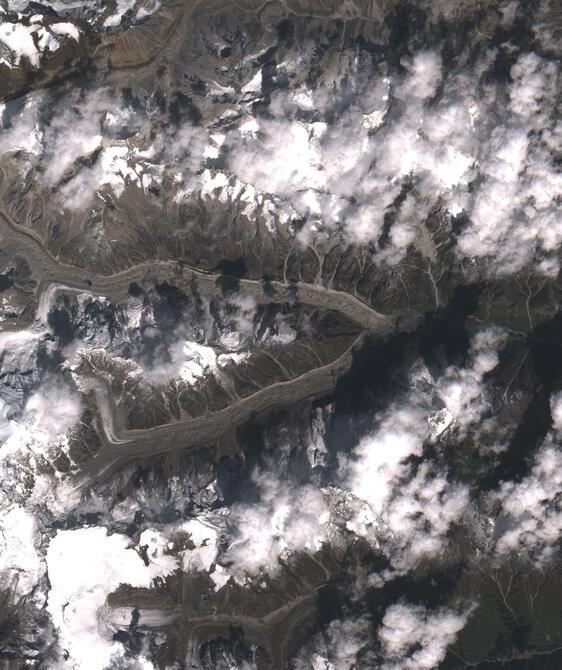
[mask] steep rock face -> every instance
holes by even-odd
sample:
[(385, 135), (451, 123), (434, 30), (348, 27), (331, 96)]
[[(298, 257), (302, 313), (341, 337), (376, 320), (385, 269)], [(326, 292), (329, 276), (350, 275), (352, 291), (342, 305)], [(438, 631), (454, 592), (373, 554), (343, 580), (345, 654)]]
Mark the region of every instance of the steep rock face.
[(448, 2), (216, 1), (0, 2), (0, 665), (43, 669), (176, 668), (310, 670), (458, 668), (531, 663), (557, 668), (560, 645), (560, 441), (562, 434), (562, 359), (560, 355), (560, 15), (549, 1)]

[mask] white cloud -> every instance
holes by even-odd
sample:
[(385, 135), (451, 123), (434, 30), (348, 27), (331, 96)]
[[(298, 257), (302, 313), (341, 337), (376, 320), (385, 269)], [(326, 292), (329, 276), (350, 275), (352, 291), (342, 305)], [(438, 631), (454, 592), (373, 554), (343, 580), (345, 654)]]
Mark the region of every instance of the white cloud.
[[(11, 127), (5, 127), (0, 124), (0, 145), (2, 154), (10, 152), (22, 151), (32, 155), (38, 156), (42, 153), (43, 147), (42, 142), (43, 132), (40, 127), (39, 122), (39, 110), (42, 97), (40, 94), (32, 94), (27, 96), (22, 110), (12, 118)], [(5, 105), (0, 102), (0, 119), (4, 111)]]
[[(330, 170), (327, 174), (323, 169), (328, 153), (333, 148), (339, 153), (340, 142), (335, 145), (324, 133), (319, 134), (314, 124), (309, 125), (304, 123), (278, 120), (268, 122), (260, 119), (260, 136), (258, 141), (247, 138), (241, 152), (235, 151), (232, 160), (232, 167), (242, 180), (254, 184), (259, 190), (290, 198), (299, 191), (310, 190), (323, 190), (328, 188), (327, 180), (331, 174)], [(356, 156), (355, 142), (349, 144), (348, 152), (354, 163)], [(345, 175), (346, 165), (344, 154), (337, 156), (345, 161), (339, 165)], [(276, 169), (270, 170), (273, 162)], [(330, 157), (336, 159), (336, 155)]]
[[(405, 572), (412, 570), (421, 560), (442, 556), (448, 547), (447, 534), (452, 524), (463, 521), (470, 502), (468, 487), (450, 480), (444, 468), (426, 459), (415, 467), (410, 459), (422, 457), (424, 442), (438, 438), (445, 430), (456, 430), (461, 436), (477, 427), (488, 406), (485, 393), (484, 375), (498, 364), (498, 351), (505, 341), (505, 333), (499, 329), (491, 328), (476, 333), (472, 339), (468, 368), (449, 367), (441, 378), (434, 382), (423, 366), (415, 365), (410, 374), (411, 392), (404, 398), (396, 402), (381, 416), (376, 430), (361, 440), (354, 452), (353, 460), (343, 462), (342, 472), (348, 487), (356, 496), (365, 501), (374, 516), (359, 508), (347, 528), (370, 539), (375, 528), (375, 539), (380, 539), (381, 523), (389, 535), (382, 546), (389, 556), (394, 571)], [(444, 408), (435, 411), (434, 402), (438, 399)], [(385, 579), (393, 574), (389, 573), (380, 576)]]
[(3, 440), (3, 451), (17, 451), (29, 449), (40, 453), (53, 443), (63, 441), (67, 433), (79, 420), (81, 412), (80, 396), (67, 385), (54, 379), (47, 380), (30, 395), (26, 402), (22, 413), (16, 418), (8, 418), (5, 411), (0, 431), (0, 435)]
[[(528, 259), (529, 242), (533, 237), (533, 232), (529, 230), (525, 231), (516, 218), (516, 211), (520, 205), (519, 177), (524, 168), (528, 145), (528, 141), (524, 132), (516, 129), (508, 133), (499, 128), (490, 139), (490, 160), (485, 164), (486, 178), (478, 193), (471, 213), (471, 225), (459, 240), (459, 250), (469, 256), (493, 256), (496, 263), (514, 271), (521, 269)], [(518, 238), (519, 244), (510, 244), (508, 240), (509, 236)]]
[[(253, 118), (247, 110), (239, 126), (219, 133), (188, 124), (155, 134), (149, 100), (144, 112), (127, 110), (106, 90), (98, 90), (72, 102), (66, 98), (45, 128), (33, 123), (31, 110), (7, 134), (6, 147), (22, 147), (40, 154), (39, 143), (46, 149), (42, 161), (46, 186), (51, 186), (65, 174), (71, 178), (56, 193), (68, 207), (79, 208), (102, 188), (120, 195), (128, 183), (146, 191), (151, 184), (167, 182), (172, 188), (171, 198), (178, 204), (199, 197), (225, 205), (232, 203), (249, 219), (263, 219), (272, 233), (299, 217), (307, 219), (295, 239), (302, 245), (320, 244), (339, 235), (345, 243), (376, 243), (381, 235), (385, 215), (407, 181), (414, 185), (405, 201), (395, 210), (386, 248), (376, 252), (379, 261), (395, 264), (403, 259), (432, 208), (467, 213), (470, 221), (458, 240), (458, 256), (481, 259), (483, 272), (514, 273), (530, 263), (546, 276), (554, 277), (560, 266), (555, 254), (562, 239), (562, 224), (555, 199), (562, 189), (562, 178), (552, 160), (562, 145), (562, 125), (554, 119), (554, 92), (557, 88), (557, 65), (532, 53), (522, 54), (512, 69), (513, 83), (505, 87), (486, 83), (477, 99), (474, 95), (493, 56), (486, 51), (471, 68), (445, 70), (436, 51), (420, 51), (402, 63), (405, 74), (390, 70), (387, 63), (373, 68), (369, 60), (341, 53), (336, 70), (325, 73), (314, 91), (298, 82), (272, 96), (269, 117)], [(135, 142), (112, 139), (116, 127), (135, 124)], [(289, 75), (307, 65), (301, 58), (280, 65)], [(126, 7), (143, 10), (127, 0), (108, 21), (119, 23)], [(215, 172), (205, 161), (224, 157), (229, 167)], [(93, 167), (79, 166), (76, 161), (100, 150)], [(297, 116), (298, 110), (313, 110), (319, 118), (309, 123)], [(347, 93), (342, 82), (345, 72), (354, 95)], [(260, 73), (247, 86), (255, 90)]]
[(381, 644), (384, 661), (382, 667), (386, 670), (430, 670), (437, 668), (446, 655), (447, 649), (456, 639), (458, 634), (466, 624), (469, 612), (459, 613), (447, 607), (432, 611), (425, 608), (404, 602), (401, 602), (391, 606), (386, 610), (381, 627), (378, 632), (378, 637)]
[[(242, 348), (253, 332), (253, 323), (251, 319), (254, 303), (250, 301), (250, 311), (236, 310), (230, 315), (231, 319), (230, 327), (225, 327), (218, 337), (218, 344), (205, 344), (194, 341), (195, 335), (189, 328), (182, 324), (174, 331), (172, 343), (152, 361), (150, 365), (144, 365), (142, 372), (146, 378), (157, 383), (164, 383), (172, 379), (178, 379), (192, 385), (199, 379), (216, 372), (230, 362), (239, 363), (250, 355), (244, 351), (234, 351)], [(141, 374), (140, 369), (132, 373), (136, 375)]]
[(556, 94), (556, 81), (558, 73), (557, 65), (553, 62), (544, 60), (535, 53), (523, 53), (511, 69), (511, 75), (513, 82), (510, 91), (510, 100), (509, 105), (512, 112), (527, 123), (532, 123), (536, 130), (543, 129), (549, 126), (549, 119), (551, 112), (550, 105), (554, 101)]
[[(22, 402), (23, 406), (9, 405), (0, 400), (0, 489), (7, 500), (26, 502), (30, 509), (34, 505), (46, 507), (54, 513), (68, 509), (79, 502), (69, 483), (61, 480), (53, 461), (57, 456), (67, 452), (70, 432), (81, 419), (81, 400), (78, 392), (57, 379), (48, 377)], [(25, 371), (22, 359), (23, 349), (17, 354), (14, 346), (15, 364)], [(34, 348), (30, 347), (28, 354), (34, 355)], [(10, 358), (6, 354), (5, 363)], [(10, 334), (5, 333), (3, 340)]]
[[(364, 243), (377, 240), (381, 232), (385, 210), (401, 192), (401, 180), (412, 174), (421, 177), (420, 194), (412, 195), (398, 211), (398, 219), (391, 229), (391, 248), (381, 257), (394, 264), (405, 255), (408, 246), (415, 238), (418, 228), (438, 196), (446, 200), (451, 189), (456, 200), (462, 200), (463, 191), (471, 178), (472, 144), (469, 105), (449, 101), (437, 109), (426, 110), (421, 103), (433, 94), (441, 78), (441, 64), (438, 56), (431, 52), (420, 52), (408, 65), (409, 75), (395, 81), (396, 94), (404, 103), (396, 119), (372, 137), (368, 133), (382, 124), (386, 113), (390, 81), (388, 77), (374, 78), (352, 106), (340, 113), (333, 123), (292, 121), (285, 117), (291, 110), (290, 104), (280, 104), (281, 94), (276, 97), (277, 104), (272, 106), (275, 118), (259, 121), (259, 127), (231, 151), (231, 168), (245, 181), (254, 184), (258, 190), (271, 192), (290, 204), (302, 216), (308, 217), (309, 223), (298, 235), (304, 244), (310, 244), (323, 228), (341, 224), (345, 225), (345, 235), (355, 242)], [(375, 108), (376, 124), (366, 123), (361, 105)], [(297, 99), (302, 94), (315, 101), (323, 96), (317, 91), (310, 92), (306, 89), (294, 94)], [(359, 88), (365, 83), (358, 74)]]
[(355, 450), (357, 461), (350, 466), (350, 487), (353, 493), (369, 503), (375, 513), (381, 514), (394, 488), (402, 477), (408, 473), (409, 467), (405, 461), (411, 456), (420, 456), (424, 441), (428, 431), (423, 409), (415, 404), (404, 403), (404, 405), (397, 405), (387, 412), (378, 429), (373, 435), (363, 438)]
[(31, 510), (36, 506), (47, 509), (55, 515), (65, 512), (79, 504), (79, 497), (71, 483), (63, 479), (54, 466), (52, 460), (62, 453), (66, 452), (68, 444), (68, 436), (58, 433), (59, 424), (55, 435), (45, 432), (38, 426), (34, 426), (32, 421), (25, 423), (21, 416), (17, 419), (8, 418), (12, 413), (9, 407), (1, 404), (0, 422), (0, 488), (7, 504), (12, 501), (24, 504)]
[(295, 661), (295, 670), (349, 670), (356, 667), (358, 655), (371, 641), (371, 634), (369, 620), (365, 617), (357, 618), (347, 617), (343, 619), (338, 619), (330, 623), (326, 630), (321, 634), (317, 634), (299, 653)]
[[(469, 500), (467, 487), (448, 481), (446, 475), (429, 462), (421, 463), (414, 475), (407, 458), (421, 455), (424, 440), (430, 435), (426, 417), (420, 408), (404, 406), (391, 410), (375, 434), (361, 442), (357, 449), (358, 461), (352, 466), (348, 484), (353, 494), (367, 502), (380, 526), (382, 520), (385, 530), (389, 535), (382, 548), (389, 555), (394, 571), (404, 572), (413, 569), (420, 560), (439, 556), (447, 546), (446, 536), (451, 524), (461, 519), (467, 507)], [(359, 507), (348, 528), (359, 534), (369, 537), (369, 516)]]
[(501, 555), (516, 554), (524, 558), (531, 558), (533, 562), (545, 563), (558, 556), (560, 538), (562, 534), (562, 513), (558, 499), (562, 490), (562, 452), (559, 444), (551, 435), (536, 454), (531, 472), (519, 482), (504, 482), (496, 497), (501, 503), (501, 513), (496, 522), (496, 531), (498, 535), (496, 550)]
[(509, 90), (509, 106), (503, 115), (503, 122), (494, 128), (487, 142), (483, 141), (479, 161), (480, 173), (485, 177), (469, 210), (471, 224), (460, 237), (458, 248), (461, 254), (487, 259), (489, 270), (504, 273), (515, 273), (531, 262), (548, 275), (553, 276), (558, 268), (557, 260), (546, 264), (540, 255), (535, 259), (537, 251), (549, 254), (558, 248), (562, 239), (562, 225), (557, 200), (562, 188), (562, 177), (554, 164), (554, 156), (562, 146), (553, 97), (557, 89), (558, 69), (555, 63), (543, 59), (532, 53), (521, 54), (511, 71), (513, 82)]
[(84, 100), (77, 105), (71, 104), (54, 117), (44, 132), (44, 141), (46, 150), (44, 179), (48, 185), (55, 185), (77, 159), (87, 157), (101, 145), (102, 115), (110, 103), (107, 92), (98, 90), (87, 94)]
[(467, 486), (448, 481), (446, 475), (435, 471), (431, 464), (426, 462), (420, 465), (416, 474), (409, 482), (401, 486), (398, 491), (387, 503), (381, 514), (391, 533), (395, 545), (391, 550), (391, 561), (394, 569), (402, 572), (414, 569), (420, 560), (441, 556), (447, 545), (446, 536), (451, 524), (461, 520), (469, 504), (469, 492)]
[(403, 60), (401, 64), (407, 69), (408, 75), (397, 90), (397, 97), (408, 100), (423, 100), (434, 95), (442, 77), (442, 65), (439, 55), (431, 51), (421, 51), (415, 54), (411, 62), (407, 60)]
[(562, 437), (562, 391), (559, 391), (551, 396), (550, 403), (552, 419), (553, 419), (553, 427), (560, 437)]
[[(59, 188), (60, 197), (66, 206), (73, 208), (81, 207), (92, 198), (93, 194), (103, 187), (110, 187), (117, 197), (122, 193), (126, 184), (135, 184), (143, 190), (151, 184), (153, 177), (149, 174), (140, 150), (111, 137), (114, 129), (135, 122), (130, 111), (120, 107), (120, 103), (108, 89), (99, 89), (87, 93), (84, 98), (76, 101), (67, 101), (67, 107), (54, 116), (44, 131), (44, 181), (49, 186), (55, 185), (72, 168), (72, 177)], [(90, 166), (76, 166), (76, 161), (90, 157), (97, 150), (95, 162)]]
[(43, 432), (48, 440), (53, 441), (59, 439), (79, 421), (81, 411), (79, 395), (75, 392), (71, 391), (69, 387), (55, 382), (51, 384), (45, 384), (32, 394), (26, 403), (24, 411), (24, 421), (29, 422), (33, 429)]
[(507, 333), (499, 328), (492, 327), (479, 332), (473, 337), (469, 354), (469, 366), (465, 368), (449, 367), (442, 378), (437, 381), (437, 393), (444, 406), (444, 411), (440, 412), (443, 429), (453, 425), (463, 435), (480, 420), (489, 406), (484, 381), (484, 375), (494, 369), (498, 363), (499, 357), (498, 352), (506, 341)]
[(260, 488), (261, 502), (254, 504), (235, 504), (231, 509), (229, 520), (230, 525), (236, 529), (234, 538), (223, 557), (223, 563), (232, 562), (227, 571), (238, 581), (244, 583), (246, 575), (251, 576), (263, 571), (274, 574), (280, 569), (278, 558), (303, 551), (314, 553), (318, 551), (327, 537), (328, 531), (327, 525), (330, 519), (329, 509), (321, 492), (311, 486), (304, 486), (293, 488), (275, 480), (270, 475), (262, 474), (254, 476)]
[[(496, 347), (502, 340), (500, 331), (490, 330), (475, 335), (472, 348), (472, 368), (468, 370), (448, 369), (444, 381), (433, 382), (424, 367), (414, 366), (411, 375), (412, 392), (403, 399), (394, 403), (381, 417), (377, 429), (358, 444), (352, 460), (342, 462), (342, 474), (350, 491), (368, 504), (371, 514), (359, 507), (348, 525), (350, 530), (371, 540), (375, 531), (375, 543), (380, 544), (382, 528), (386, 534), (382, 547), (389, 557), (394, 573), (408, 572), (424, 559), (442, 556), (448, 547), (447, 534), (452, 524), (463, 521), (470, 502), (468, 486), (449, 480), (447, 470), (428, 459), (414, 467), (411, 458), (422, 456), (424, 443), (454, 425), (462, 432), (479, 419), (486, 405), (481, 402), (483, 374), (497, 363)], [(445, 403), (445, 408), (436, 413), (431, 405), (436, 396)], [(384, 579), (393, 576), (390, 572), (380, 576)]]
[[(241, 179), (254, 185), (259, 191), (272, 192), (309, 220), (298, 236), (306, 244), (312, 244), (324, 228), (343, 223), (345, 236), (357, 243), (376, 241), (381, 233), (384, 212), (400, 192), (404, 177), (416, 177), (416, 189), (399, 209), (390, 233), (390, 247), (378, 256), (392, 264), (399, 262), (419, 232), (420, 225), (435, 204), (456, 213), (466, 210), (472, 221), (460, 237), (458, 251), (462, 255), (486, 259), (488, 271), (516, 272), (533, 259), (539, 270), (552, 277), (559, 267), (551, 254), (560, 242), (562, 229), (554, 202), (562, 187), (550, 155), (561, 139), (551, 119), (552, 93), (556, 88), (557, 66), (532, 54), (524, 54), (514, 66), (509, 105), (498, 112), (502, 120), (490, 131), (485, 123), (501, 99), (498, 92), (474, 98), (474, 89), (485, 68), (486, 53), (473, 69), (462, 73), (448, 71), (445, 81), (439, 56), (433, 52), (420, 52), (404, 65), (408, 72), (405, 77), (370, 78), (369, 88), (387, 81), (400, 103), (391, 120), (385, 121), (385, 105), (375, 104), (376, 124), (364, 123), (365, 114), (353, 104), (338, 114), (331, 124), (291, 121), (292, 107), (305, 100), (321, 112), (323, 95), (331, 95), (327, 88), (312, 92), (303, 87), (284, 97), (280, 92), (271, 107), (274, 118), (260, 120), (240, 143), (227, 137), (226, 145), (231, 145), (231, 167)], [(429, 107), (425, 104), (443, 82), (443, 96)], [(483, 178), (474, 196), (469, 191), (469, 185), (478, 174)], [(529, 131), (544, 131), (543, 141), (529, 139)], [(549, 258), (535, 257), (535, 239)], [(365, 83), (358, 74), (355, 85), (361, 88)]]
[[(110, 189), (118, 197), (129, 183), (145, 191), (153, 182), (160, 182), (163, 167), (153, 158), (168, 145), (162, 138), (157, 138), (156, 146), (149, 146), (147, 138), (142, 136), (143, 124), (148, 124), (148, 117), (140, 115), (123, 105), (109, 88), (100, 88), (81, 95), (74, 91), (55, 103), (54, 113), (40, 121), (39, 113), (43, 99), (35, 93), (27, 97), (24, 109), (12, 119), (12, 127), (0, 129), (2, 140), (1, 153), (21, 149), (37, 157), (42, 167), (39, 186), (50, 188), (58, 184), (56, 199), (69, 208), (81, 208), (102, 188)], [(121, 127), (132, 127), (138, 131), (137, 141), (133, 146), (115, 137)], [(185, 154), (184, 140), (178, 136), (162, 160), (171, 164), (176, 153)], [(75, 37), (72, 24), (53, 24), (71, 37)]]
[(170, 379), (179, 378), (191, 384), (200, 378), (208, 374), (217, 368), (217, 361), (219, 354), (214, 347), (196, 343), (178, 333), (178, 339), (171, 344), (168, 351), (170, 357), (169, 361), (157, 364), (145, 370), (148, 378), (158, 382), (163, 382)]

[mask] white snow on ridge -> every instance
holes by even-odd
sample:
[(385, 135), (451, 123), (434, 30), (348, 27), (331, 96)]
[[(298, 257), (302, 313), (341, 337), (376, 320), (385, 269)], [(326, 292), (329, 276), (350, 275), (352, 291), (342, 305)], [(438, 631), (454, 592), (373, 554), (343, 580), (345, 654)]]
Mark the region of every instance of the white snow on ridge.
[(51, 586), (47, 608), (55, 626), (60, 632), (61, 646), (69, 651), (70, 658), (67, 667), (82, 670), (99, 670), (108, 666), (112, 660), (123, 653), (123, 647), (111, 638), (114, 632), (106, 603), (107, 595), (125, 583), (135, 587), (149, 587), (151, 580), (150, 572), (134, 549), (128, 547), (129, 539), (119, 534), (108, 535), (106, 529), (97, 526), (75, 530), (59, 531), (51, 541), (47, 553), (48, 576)]
[(66, 36), (70, 37), (76, 41), (79, 41), (80, 34), (78, 29), (73, 23), (67, 22), (53, 24), (49, 26), (50, 30), (54, 32), (59, 35)]
[(139, 539), (138, 546), (146, 548), (146, 553), (149, 563), (148, 567), (151, 579), (161, 578), (173, 573), (179, 568), (178, 560), (173, 556), (166, 553), (169, 546), (168, 536), (156, 528), (147, 528), (141, 534)]
[(225, 204), (238, 201), (243, 207), (241, 214), (251, 219), (257, 215), (262, 216), (270, 232), (276, 232), (276, 222), (284, 225), (297, 216), (296, 211), (290, 206), (284, 203), (277, 197), (237, 178), (236, 175), (228, 175), (223, 172), (214, 172), (209, 169), (205, 169), (198, 178), (197, 189), (191, 188), (187, 190), (180, 189), (176, 196), (176, 201), (180, 202), (185, 196), (191, 196), (196, 190), (204, 200), (214, 199), (221, 203)]
[(40, 60), (47, 50), (52, 53), (58, 49), (60, 45), (57, 36), (62, 38), (69, 37), (79, 42), (80, 33), (77, 27), (71, 22), (63, 22), (55, 23), (43, 27), (40, 22), (43, 17), (40, 15), (36, 15), (31, 18), (31, 25), (25, 25), (21, 22), (0, 22), (0, 42), (13, 53), (12, 63), (4, 58), (0, 58), (1, 62), (11, 67), (22, 64), (22, 58), (27, 58), (32, 67), (39, 67)]
[(201, 571), (208, 572), (217, 556), (217, 546), (219, 533), (217, 528), (198, 519), (193, 519), (184, 523), (181, 528), (185, 532), (189, 533), (191, 541), (194, 545), (194, 549), (186, 549), (183, 553), (183, 569), (188, 572), (193, 571)]
[[(20, 64), (22, 58), (27, 58), (33, 67), (39, 66), (39, 53), (31, 35), (38, 29), (36, 27), (26, 26), (20, 23), (10, 23), (6, 22), (0, 24), (0, 41), (14, 53), (15, 57), (15, 63)], [(4, 63), (10, 65), (7, 61), (3, 60)]]
[(117, 4), (115, 12), (104, 21), (104, 27), (119, 27), (124, 17), (127, 12), (131, 12), (135, 19), (139, 20), (153, 14), (160, 6), (159, 0), (148, 0), (143, 3), (139, 3), (138, 0), (117, 0)]
[[(34, 517), (20, 506), (15, 505), (0, 513), (0, 579), (3, 585), (8, 585), (14, 588), (17, 595), (24, 596), (29, 595), (45, 572), (45, 566), (37, 551), (37, 546), (40, 540), (36, 523)], [(34, 603), (41, 607), (45, 603), (41, 593), (36, 593), (33, 599)]]
[[(42, 3), (43, 6), (64, 17), (82, 18), (91, 17), (87, 20), (91, 23), (106, 9), (106, 3), (102, 0), (52, 0)], [(161, 5), (160, 0), (117, 0), (115, 12), (106, 18), (103, 25), (107, 28), (114, 28), (120, 26), (126, 13), (129, 13), (134, 23), (149, 16), (157, 11)], [(42, 14), (33, 14), (30, 9), (28, 0), (8, 0), (8, 11), (17, 12), (20, 18), (32, 13), (31, 20), (41, 18)], [(73, 30), (65, 34), (77, 39)], [(5, 12), (0, 5), (0, 16)]]
[[(186, 572), (209, 572), (217, 556), (218, 548), (219, 530), (211, 524), (199, 519), (191, 519), (189, 520), (168, 526), (164, 529), (154, 528), (147, 528), (141, 533), (138, 544), (139, 548), (145, 547), (149, 564), (148, 568), (151, 578), (165, 577), (181, 567)], [(177, 550), (177, 554), (182, 563), (170, 552), (174, 545), (173, 538), (189, 534), (189, 547)], [(223, 584), (218, 584), (219, 588)]]

